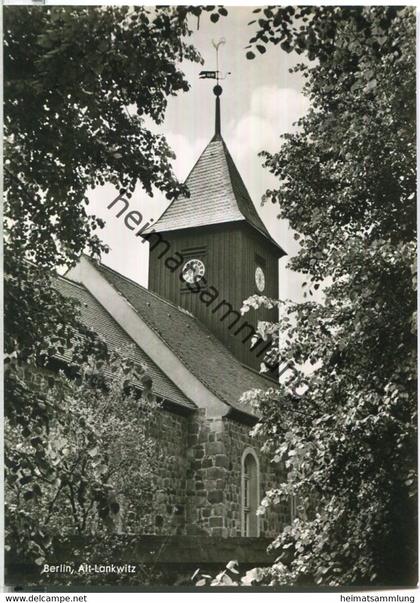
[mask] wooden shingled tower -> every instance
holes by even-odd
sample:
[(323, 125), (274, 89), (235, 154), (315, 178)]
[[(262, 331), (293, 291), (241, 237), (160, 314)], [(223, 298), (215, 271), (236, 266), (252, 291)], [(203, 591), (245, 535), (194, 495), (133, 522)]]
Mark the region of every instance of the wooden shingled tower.
[[(278, 259), (285, 254), (282, 248), (273, 240), (260, 217), (222, 137), (220, 99), (223, 90), (218, 83), (214, 88), (215, 101), (215, 132), (185, 181), (190, 196), (181, 196), (172, 202), (155, 224), (145, 232), (150, 244), (149, 289), (190, 312), (206, 325), (239, 360), (250, 367), (259, 370), (263, 355), (259, 353), (263, 345), (251, 350), (252, 330), (256, 328), (258, 320), (275, 320), (275, 314), (266, 310), (251, 311), (243, 317), (238, 315), (244, 299), (254, 294), (278, 298)], [(179, 271), (169, 269), (162, 257), (169, 245), (171, 256), (182, 257)]]

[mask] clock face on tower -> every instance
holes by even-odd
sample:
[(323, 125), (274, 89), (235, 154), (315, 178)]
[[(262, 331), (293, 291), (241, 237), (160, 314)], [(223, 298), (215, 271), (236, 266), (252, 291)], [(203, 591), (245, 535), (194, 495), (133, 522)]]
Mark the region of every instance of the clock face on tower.
[(255, 271), (255, 281), (258, 291), (263, 292), (265, 288), (265, 276), (263, 271), (261, 267), (259, 266), (258, 265)]
[(201, 260), (197, 259), (189, 259), (184, 265), (182, 272), (182, 276), (185, 282), (189, 284), (193, 284), (199, 282), (203, 277), (205, 273), (205, 268), (204, 264)]

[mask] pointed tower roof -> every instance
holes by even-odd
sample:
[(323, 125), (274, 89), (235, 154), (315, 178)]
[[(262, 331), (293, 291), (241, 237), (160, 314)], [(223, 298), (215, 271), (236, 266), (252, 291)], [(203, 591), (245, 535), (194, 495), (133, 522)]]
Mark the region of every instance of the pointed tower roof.
[(216, 102), (215, 135), (204, 150), (185, 181), (190, 193), (189, 197), (181, 196), (172, 202), (153, 226), (148, 228), (145, 232), (153, 230), (157, 232), (170, 231), (233, 222), (245, 222), (260, 233), (277, 248), (279, 256), (285, 255), (284, 251), (270, 235), (259, 215), (221, 135), (220, 116), (220, 95), (222, 90), (220, 86), (215, 86)]

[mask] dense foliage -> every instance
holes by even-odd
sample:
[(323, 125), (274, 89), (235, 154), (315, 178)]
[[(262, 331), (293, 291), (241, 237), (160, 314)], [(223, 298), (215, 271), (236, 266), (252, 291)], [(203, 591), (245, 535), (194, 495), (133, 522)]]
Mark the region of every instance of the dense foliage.
[(242, 568), (236, 560), (233, 560), (228, 562), (224, 568), (213, 577), (213, 575), (199, 569), (192, 576), (191, 580), (196, 587), (205, 587), (209, 586), (213, 587), (226, 586), (255, 586), (264, 580), (264, 570), (258, 568), (254, 568), (247, 571)]
[[(415, 11), (411, 7), (372, 7), (271, 7), (255, 10), (258, 30), (250, 42), (249, 59), (255, 58), (255, 49), (263, 54), (268, 43), (280, 44), (282, 51), (296, 51), (307, 60), (295, 68), (306, 77), (304, 91), (311, 101), (311, 110), (299, 121), (297, 133), (285, 135), (278, 154), (264, 154), (265, 166), (278, 178), (279, 188), (267, 191), (266, 198), (279, 205), (281, 217), (289, 220), (301, 249), (288, 266), (307, 275), (305, 303), (250, 299), (244, 310), (261, 303), (279, 304), (281, 320), (267, 329), (282, 333), (272, 353), (281, 362), (295, 365), (280, 392), (250, 392), (246, 396), (261, 408), (262, 418), (255, 431), (264, 436), (274, 462), (286, 462), (289, 480), (281, 488), (268, 492), (261, 510), (286, 496), (297, 496), (299, 516), (274, 542), (280, 556), (267, 577), (274, 584), (313, 582), (326, 585), (387, 584), (416, 583), (416, 319), (416, 266)], [(323, 291), (323, 303), (317, 303), (310, 297), (320, 286)]]
[(21, 253), (23, 248), (36, 263), (69, 262), (87, 245), (96, 253), (102, 248), (94, 231), (103, 224), (95, 218), (89, 218), (86, 211), (88, 188), (109, 182), (130, 194), (139, 182), (150, 195), (154, 185), (170, 198), (180, 191), (169, 162), (173, 155), (162, 136), (152, 134), (144, 124), (146, 115), (159, 124), (163, 119), (168, 96), (188, 89), (188, 85), (177, 65), (182, 59), (200, 60), (195, 50), (182, 39), (188, 32), (186, 19), (175, 9), (146, 7), (27, 7), (11, 6), (5, 12), (5, 179), (7, 194), (6, 214), (10, 235), (8, 244)]
[[(30, 366), (9, 368), (7, 407), (5, 430), (6, 458), (6, 524), (8, 528), (8, 548), (14, 558), (33, 559), (40, 565), (53, 554), (53, 536), (60, 536), (60, 544), (66, 537), (74, 535), (86, 536), (116, 529), (133, 532), (141, 527), (147, 530), (150, 526), (144, 524), (153, 499), (155, 469), (160, 457), (157, 441), (152, 436), (153, 423), (156, 419), (157, 405), (150, 391), (150, 380), (142, 367), (135, 366), (128, 360), (114, 354), (100, 360), (95, 356), (88, 357), (78, 372), (77, 378), (67, 376), (61, 371), (41, 371)], [(31, 412), (31, 406), (44, 409), (46, 429), (42, 429), (38, 414)], [(21, 421), (21, 403), (27, 403), (26, 421)]]

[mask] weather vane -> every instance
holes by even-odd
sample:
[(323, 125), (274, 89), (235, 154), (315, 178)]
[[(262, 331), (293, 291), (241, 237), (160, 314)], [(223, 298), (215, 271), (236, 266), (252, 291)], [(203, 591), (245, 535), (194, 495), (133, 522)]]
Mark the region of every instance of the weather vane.
[(219, 85), (219, 81), (226, 79), (227, 76), (230, 75), (230, 72), (226, 72), (223, 76), (219, 70), (219, 47), (226, 42), (225, 38), (221, 38), (218, 42), (212, 39), (212, 44), (216, 51), (216, 70), (210, 71), (202, 71), (198, 74), (200, 79), (216, 79), (217, 85)]

